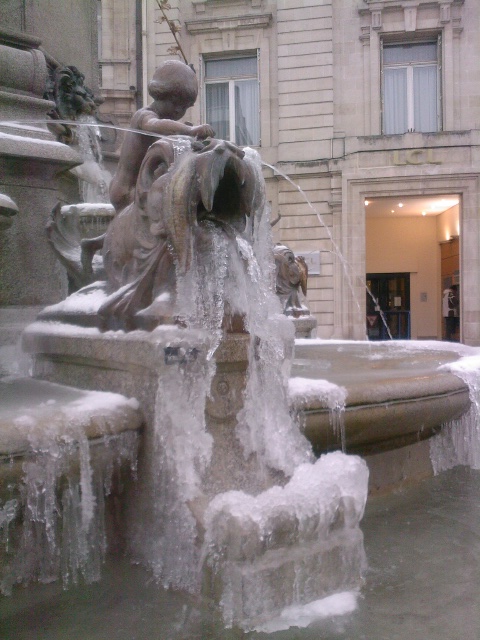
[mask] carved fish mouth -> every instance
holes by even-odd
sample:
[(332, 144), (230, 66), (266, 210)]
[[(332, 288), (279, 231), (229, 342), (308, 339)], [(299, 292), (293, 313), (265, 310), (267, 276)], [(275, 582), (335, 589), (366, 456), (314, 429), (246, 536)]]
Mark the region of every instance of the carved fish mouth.
[(206, 141), (200, 148), (194, 143), (193, 152), (187, 155), (184, 160), (180, 159), (176, 169), (173, 169), (167, 195), (165, 199), (165, 228), (176, 259), (178, 272), (183, 275), (189, 268), (192, 257), (193, 228), (204, 221), (211, 221), (222, 226), (228, 225), (241, 234), (245, 229), (247, 216), (251, 215), (254, 189), (254, 175), (243, 151), (229, 142), (213, 139)]
[(219, 162), (217, 158), (211, 159), (212, 169), (209, 175), (200, 175), (200, 198), (197, 204), (196, 211), (197, 222), (204, 220), (231, 224), (238, 232), (243, 232), (246, 224), (246, 217), (251, 214), (249, 202), (250, 189), (246, 188), (247, 168), (243, 160), (235, 155), (231, 155), (227, 152), (227, 157), (223, 158)]

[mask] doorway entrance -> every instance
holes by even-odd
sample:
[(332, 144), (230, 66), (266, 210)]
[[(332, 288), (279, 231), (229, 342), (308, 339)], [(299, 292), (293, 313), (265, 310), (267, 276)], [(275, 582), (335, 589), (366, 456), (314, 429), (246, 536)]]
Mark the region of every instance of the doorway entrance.
[[(373, 287), (379, 287), (378, 294), (381, 300), (379, 306), (382, 311), (386, 312), (393, 329), (394, 337), (404, 339), (436, 340), (442, 338), (442, 284), (440, 246), (459, 236), (460, 224), (460, 200), (458, 195), (445, 194), (436, 196), (391, 196), (365, 199), (365, 270), (367, 278), (374, 277)], [(388, 332), (380, 327), (373, 326), (367, 333), (371, 339), (389, 339)], [(367, 301), (367, 315), (375, 315), (374, 304)], [(391, 299), (401, 297), (400, 307)], [(374, 324), (374, 317), (366, 319)], [(404, 277), (404, 286), (398, 279)], [(403, 291), (403, 286), (408, 287), (408, 291)]]
[(411, 335), (410, 312), (410, 273), (395, 273), (375, 274), (369, 273), (366, 278), (367, 286), (372, 295), (367, 292), (366, 309), (366, 324), (368, 340), (410, 339)]

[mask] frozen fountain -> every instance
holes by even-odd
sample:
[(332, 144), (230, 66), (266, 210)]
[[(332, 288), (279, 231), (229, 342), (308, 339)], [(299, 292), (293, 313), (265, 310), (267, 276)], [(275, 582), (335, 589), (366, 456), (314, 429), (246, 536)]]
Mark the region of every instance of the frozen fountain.
[[(219, 140), (198, 141), (186, 136), (163, 138), (151, 145), (140, 168), (133, 201), (114, 218), (103, 241), (102, 260), (70, 245), (76, 237), (58, 233), (57, 252), (72, 272), (85, 275), (88, 284), (65, 299), (45, 308), (23, 334), (24, 349), (33, 356), (33, 380), (12, 380), (20, 395), (7, 392), (6, 412), (1, 414), (3, 487), (0, 520), (8, 577), (2, 581), (6, 592), (18, 581), (62, 579), (64, 584), (98, 580), (107, 544), (112, 544), (149, 569), (159, 584), (216, 603), (226, 627), (269, 629), (269, 621), (283, 611), (319, 610), (317, 600), (348, 591), (351, 605), (362, 582), (366, 564), (361, 523), (367, 495), (368, 469), (361, 457), (330, 450), (344, 449), (371, 456), (413, 446), (436, 433), (444, 422), (454, 421), (437, 445), (439, 470), (452, 466), (449, 444), (455, 440), (454, 425), (471, 406), (468, 381), (447, 368), (468, 350), (431, 345), (407, 348), (376, 346), (308, 340), (294, 342), (294, 328), (275, 295), (271, 232), (258, 154)], [(28, 384), (46, 385), (36, 402)], [(18, 416), (19, 398), (30, 396), (32, 403), (24, 403)], [(457, 441), (456, 452), (467, 456)]]
[(225, 624), (249, 627), (259, 624), (289, 605), (305, 604), (335, 592), (358, 588), (364, 566), (362, 535), (358, 525), (365, 505), (368, 473), (365, 463), (358, 457), (332, 453), (315, 462), (310, 445), (290, 417), (287, 386), (293, 347), (293, 328), (273, 290), (274, 270), (270, 227), (258, 154), (216, 139), (198, 143), (181, 136), (155, 142), (148, 150), (139, 173), (134, 202), (113, 220), (105, 237), (103, 250), (106, 279), (83, 288), (61, 303), (46, 308), (24, 334), (24, 346), (34, 357), (33, 376), (52, 382), (116, 392), (139, 400), (146, 424), (139, 461), (139, 479), (129, 500), (128, 539), (131, 554), (149, 567), (163, 585), (205, 595), (221, 606)]

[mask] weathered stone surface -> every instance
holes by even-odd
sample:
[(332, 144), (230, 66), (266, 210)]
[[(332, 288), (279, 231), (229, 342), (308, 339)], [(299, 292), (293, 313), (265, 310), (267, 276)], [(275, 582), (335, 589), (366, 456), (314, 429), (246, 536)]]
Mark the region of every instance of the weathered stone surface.
[[(440, 429), (441, 425), (464, 414), (470, 407), (469, 389), (465, 382), (451, 372), (440, 369), (441, 365), (457, 359), (458, 355), (454, 350), (440, 346), (423, 349), (419, 343), (413, 352), (399, 345), (366, 343), (361, 344), (319, 343), (302, 341), (296, 345), (292, 375), (312, 380), (326, 380), (347, 389), (345, 406), (339, 414), (344, 426), (346, 451), (356, 453), (371, 454), (408, 445), (430, 437)], [(300, 393), (291, 403), (302, 415), (303, 430), (317, 452), (341, 448), (341, 432), (332, 425), (332, 412), (326, 405), (321, 393), (304, 396)], [(466, 353), (469, 347), (460, 346)]]
[(14, 200), (18, 207), (18, 212), (9, 229), (0, 234), (0, 306), (27, 305), (43, 305), (59, 301), (66, 294), (66, 277), (59, 269), (54, 256), (49, 249), (44, 229), (51, 211), (59, 199), (60, 181), (59, 174), (81, 162), (80, 158), (74, 150), (55, 141), (45, 124), (46, 114), (55, 106), (52, 102), (43, 99), (47, 76), (47, 67), (44, 53), (38, 48), (40, 40), (19, 34), (1, 31), (0, 36), (0, 51), (3, 62), (0, 98), (0, 190)]

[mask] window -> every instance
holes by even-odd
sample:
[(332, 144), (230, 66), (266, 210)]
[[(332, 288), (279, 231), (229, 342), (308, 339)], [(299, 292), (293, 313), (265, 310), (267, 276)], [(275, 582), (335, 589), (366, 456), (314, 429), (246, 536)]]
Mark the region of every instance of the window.
[(383, 134), (400, 134), (408, 131), (431, 132), (440, 130), (439, 79), (439, 43), (437, 41), (411, 44), (384, 45), (383, 50)]
[(236, 58), (224, 59), (211, 59), (205, 61), (205, 83), (206, 121), (214, 127), (218, 138), (231, 141), (238, 145), (243, 146), (249, 145), (256, 146), (260, 145), (259, 104), (259, 89), (257, 67), (257, 56), (248, 56)]

